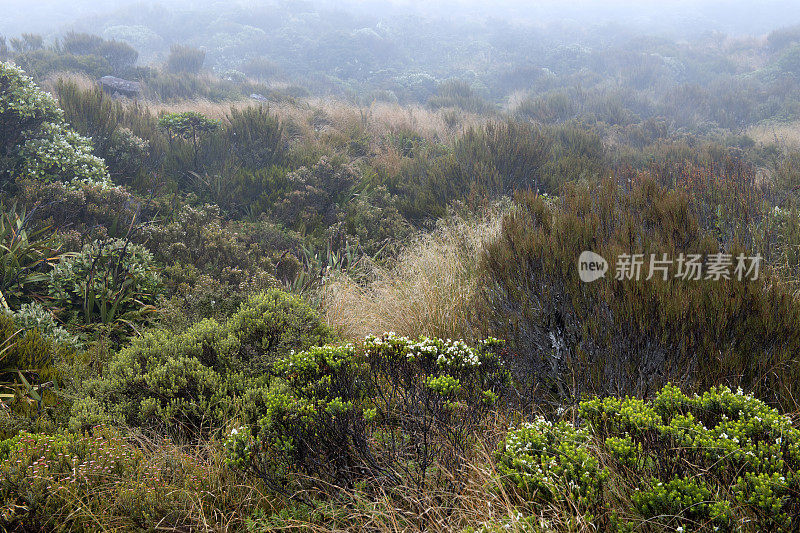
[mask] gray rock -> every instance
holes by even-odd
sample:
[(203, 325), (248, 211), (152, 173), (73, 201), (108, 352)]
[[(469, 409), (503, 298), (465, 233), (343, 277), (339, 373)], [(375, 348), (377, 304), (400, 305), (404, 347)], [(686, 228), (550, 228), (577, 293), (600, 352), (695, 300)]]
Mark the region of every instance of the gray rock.
[(98, 81), (104, 92), (116, 96), (125, 96), (131, 98), (135, 98), (141, 96), (142, 88), (140, 83), (110, 76), (104, 76)]

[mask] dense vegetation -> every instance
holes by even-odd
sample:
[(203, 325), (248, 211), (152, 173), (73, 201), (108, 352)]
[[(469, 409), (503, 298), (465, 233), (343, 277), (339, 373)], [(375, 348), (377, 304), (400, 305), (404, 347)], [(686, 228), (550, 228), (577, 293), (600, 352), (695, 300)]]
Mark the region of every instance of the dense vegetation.
[[(111, 19), (101, 36), (73, 31), (50, 41), (30, 33), (0, 44), (0, 165), (0, 525), (9, 531), (188, 530), (682, 531), (794, 531), (800, 528), (800, 304), (800, 146), (777, 131), (792, 131), (800, 100), (797, 28), (779, 30), (760, 41), (716, 35), (684, 42), (589, 35), (586, 46), (562, 46), (553, 28), (532, 32), (460, 22), (440, 31), (404, 19), (372, 29), (346, 17), (284, 17), (287, 6), (245, 14), (231, 6), (214, 21), (190, 10), (132, 25)], [(698, 268), (711, 269), (712, 258), (761, 257), (759, 276), (649, 277), (636, 280), (614, 275), (614, 259), (625, 255), (699, 257)], [(137, 99), (106, 93), (92, 80), (106, 74), (139, 80), (145, 91)], [(582, 283), (577, 258), (588, 249), (612, 261), (606, 277)], [(491, 61), (458, 44), (467, 26)], [(198, 23), (192, 40), (177, 31), (184, 18)], [(523, 57), (524, 50), (540, 50), (536, 62)], [(421, 50), (411, 43), (440, 43)]]

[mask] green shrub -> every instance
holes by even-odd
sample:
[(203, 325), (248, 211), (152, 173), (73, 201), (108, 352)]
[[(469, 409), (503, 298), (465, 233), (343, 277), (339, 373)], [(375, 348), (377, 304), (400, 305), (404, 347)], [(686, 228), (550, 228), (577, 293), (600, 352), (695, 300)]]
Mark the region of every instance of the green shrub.
[(340, 217), (342, 206), (350, 198), (358, 177), (353, 166), (340, 158), (323, 157), (311, 167), (302, 167), (286, 175), (286, 190), (282, 197), (278, 197), (272, 208), (272, 216), (286, 227), (297, 231), (302, 234), (310, 234), (323, 235), (326, 229), (336, 223)]
[(174, 139), (181, 139), (188, 142), (193, 150), (194, 160), (194, 170), (200, 171), (199, 160), (201, 141), (210, 134), (218, 129), (220, 125), (218, 121), (210, 119), (200, 113), (192, 111), (177, 113), (167, 113), (161, 116), (159, 120), (159, 126), (166, 131), (169, 137), (171, 146)]
[(289, 194), (292, 182), (289, 178), (287, 169), (279, 166), (269, 166), (253, 170), (243, 167), (235, 167), (235, 171), (226, 170), (224, 174), (204, 177), (201, 181), (205, 193), (201, 196), (218, 205), (231, 217), (246, 217), (252, 220), (273, 212), (275, 207), (285, 200), (285, 195)]
[(122, 76), (132, 68), (138, 59), (139, 53), (127, 43), (115, 41), (106, 41), (99, 36), (71, 31), (66, 34), (61, 41), (61, 48), (70, 54), (81, 56), (93, 55), (104, 58), (112, 68), (116, 76)]
[(202, 68), (205, 60), (205, 51), (189, 46), (185, 46), (176, 44), (171, 47), (169, 56), (167, 60), (166, 67), (167, 71), (174, 74), (198, 74)]
[[(245, 421), (251, 423), (257, 444), (248, 464), (268, 485), (281, 492), (287, 492), (297, 485), (306, 486), (320, 481), (352, 488), (353, 481), (378, 468), (366, 438), (366, 422), (362, 408), (367, 391), (358, 378), (359, 370), (354, 348), (348, 345), (343, 347), (325, 346), (290, 354), (276, 363), (277, 378), (267, 388), (251, 391), (246, 397)], [(310, 476), (310, 480), (304, 480), (303, 476)]]
[(67, 340), (56, 328), (48, 332), (49, 322), (40, 310), (35, 318), (24, 308), (19, 314), (19, 319), (6, 312), (0, 312), (0, 348), (2, 359), (0, 367), (0, 385), (2, 405), (0, 409), (5, 415), (0, 423), (0, 436), (4, 437), (15, 434), (20, 428), (35, 429), (48, 429), (61, 416), (59, 403), (61, 399), (57, 393), (60, 377), (56, 367), (61, 363), (70, 361), (74, 357), (75, 347), (60, 341)]
[(243, 396), (251, 389), (258, 389), (269, 383), (275, 364), (294, 350), (299, 351), (330, 341), (330, 335), (317, 316), (306, 304), (278, 290), (250, 297), (224, 324), (208, 319), (196, 324), (183, 333), (175, 334), (165, 331), (150, 331), (132, 340), (131, 344), (112, 357), (102, 377), (87, 384), (91, 402), (74, 408), (70, 426), (77, 429), (85, 427), (97, 418), (120, 421), (134, 426), (155, 427), (180, 435), (195, 436), (221, 428), (242, 406)]
[(539, 416), (533, 423), (526, 423), (509, 431), (497, 454), (498, 472), (506, 483), (515, 485), (523, 498), (542, 503), (558, 503), (575, 506), (577, 511), (590, 523), (596, 520), (592, 513), (599, 512), (603, 498), (604, 485), (611, 473), (601, 466), (597, 457), (590, 448), (590, 434), (584, 429), (576, 428), (568, 422), (552, 423)]
[(368, 407), (374, 411), (378, 456), (390, 458), (410, 481), (421, 488), (438, 483), (443, 472), (434, 470), (440, 467), (453, 474), (471, 453), (474, 435), (484, 422), (484, 417), (501, 405), (509, 405), (511, 398), (504, 358), (498, 353), (502, 342), (491, 338), (481, 342), (478, 347), (472, 348), (462, 341), (421, 338), (416, 341), (389, 333), (379, 337), (367, 337), (364, 343), (364, 357), (370, 368), (365, 378), (370, 389)]
[(95, 55), (75, 55), (67, 53), (62, 53), (49, 48), (23, 52), (14, 56), (14, 62), (37, 80), (44, 80), (50, 75), (65, 72), (79, 73), (94, 78), (98, 78), (114, 73), (111, 65), (105, 58)]
[(635, 399), (604, 398), (583, 402), (578, 410), (596, 439), (615, 460), (618, 473), (632, 491), (633, 511), (640, 519), (664, 521), (664, 525), (684, 527), (684, 531), (693, 530), (703, 524), (714, 525), (725, 531), (735, 526), (734, 517), (746, 517), (762, 530), (791, 530), (795, 526), (800, 508), (794, 495), (800, 486), (800, 433), (787, 417), (740, 390), (735, 392), (726, 387), (713, 388), (700, 395), (686, 396), (676, 386), (666, 385), (650, 403)]
[(152, 306), (161, 289), (161, 279), (151, 253), (144, 246), (119, 239), (112, 239), (105, 241), (98, 241), (85, 245), (80, 252), (64, 255), (49, 273), (48, 290), (53, 303), (68, 320), (80, 322), (87, 325), (98, 323), (106, 325), (134, 326), (145, 322), (154, 310)]
[(227, 118), (228, 123), (225, 128), (225, 133), (233, 155), (237, 163), (251, 170), (257, 170), (275, 165), (283, 165), (287, 157), (286, 142), (283, 126), (277, 117), (270, 114), (269, 108), (250, 106), (243, 109), (232, 108)]
[(0, 527), (7, 530), (31, 529), (53, 531), (95, 531), (99, 524), (112, 524), (125, 530), (136, 530), (157, 523), (172, 529), (190, 529), (194, 523), (194, 512), (211, 513), (226, 505), (227, 496), (218, 497), (218, 482), (225, 477), (225, 472), (215, 468), (213, 459), (181, 453), (166, 442), (157, 450), (133, 442), (117, 429), (97, 427), (87, 434), (69, 433), (50, 434), (21, 432), (12, 438), (0, 442)]
[(279, 71), (279, 66), (275, 63), (264, 57), (254, 57), (248, 61), (242, 66), (242, 70), (246, 75), (259, 80), (265, 81), (276, 76)]
[[(60, 106), (64, 111), (66, 119), (80, 134), (91, 138), (95, 154), (106, 162), (109, 173), (116, 183), (128, 181), (146, 171), (151, 164), (151, 142), (140, 138), (128, 127), (122, 126), (121, 122), (128, 123), (135, 115), (135, 111), (126, 108), (120, 103), (115, 101), (98, 86), (84, 91), (73, 81), (59, 79), (56, 86)], [(137, 131), (144, 129), (140, 126)]]
[(36, 330), (45, 338), (50, 339), (57, 343), (75, 346), (79, 346), (80, 344), (76, 336), (72, 335), (63, 327), (57, 323), (51, 311), (38, 303), (29, 303), (21, 305), (19, 309), (13, 313), (14, 319), (24, 331)]
[(470, 129), (454, 144), (454, 155), (460, 161), (480, 161), (496, 169), (500, 183), (486, 185), (488, 192), (497, 195), (514, 193), (512, 191), (529, 189), (536, 190), (541, 188), (541, 169), (549, 157), (552, 142), (547, 135), (528, 126), (510, 121), (503, 123), (491, 123), (478, 130)]
[(147, 201), (120, 187), (104, 187), (87, 184), (71, 186), (58, 182), (43, 182), (31, 180), (22, 180), (17, 182), (15, 198), (27, 209), (30, 224), (57, 234), (56, 241), (62, 245), (62, 251), (76, 252), (81, 250), (83, 246), (97, 240), (105, 240), (111, 237), (124, 238), (132, 228), (137, 236), (138, 222), (153, 217), (156, 212), (164, 206), (163, 201)]
[(726, 387), (713, 388), (700, 395), (687, 396), (676, 387), (668, 384), (650, 401), (628, 398), (605, 397), (581, 402), (578, 412), (581, 428), (567, 422), (552, 423), (542, 418), (509, 431), (497, 454), (498, 471), (505, 486), (512, 487), (534, 516), (546, 508), (564, 525), (576, 517), (605, 530), (635, 531), (641, 528), (678, 531), (790, 531), (796, 529), (800, 510), (796, 496), (800, 481), (800, 431), (792, 425), (791, 420), (741, 390), (735, 392)]
[(211, 291), (233, 295), (238, 292), (241, 298), (254, 288), (264, 289), (276, 283), (272, 275), (274, 270), (272, 257), (276, 250), (285, 250), (300, 246), (296, 239), (268, 223), (246, 224), (224, 221), (219, 208), (210, 204), (197, 207), (185, 206), (178, 211), (172, 221), (159, 225), (151, 225), (144, 228), (140, 240), (147, 243), (159, 263), (166, 265), (164, 272), (167, 295), (181, 294), (193, 299), (192, 294), (208, 293), (207, 278), (213, 278), (213, 284), (219, 286)]
[(451, 203), (460, 202), (473, 209), (486, 206), (499, 197), (512, 194), (519, 190), (553, 190), (560, 181), (552, 179), (554, 136), (548, 132), (535, 129), (529, 125), (508, 121), (504, 122), (491, 122), (480, 127), (472, 127), (455, 140), (451, 148), (432, 146), (418, 152), (412, 160), (404, 160), (398, 177), (389, 180), (390, 190), (399, 196), (399, 207), (404, 216), (414, 222), (430, 221), (442, 217)]
[(232, 461), (253, 468), (272, 488), (288, 492), (296, 486), (331, 483), (352, 488), (357, 482), (388, 483), (412, 482), (419, 489), (440, 485), (447, 476), (459, 477), (459, 466), (473, 451), (475, 432), (500, 401), (507, 401), (507, 378), (495, 349), (500, 342), (491, 338), (474, 349), (459, 341), (422, 338), (416, 341), (389, 333), (380, 337), (368, 337), (361, 346), (324, 346), (290, 354), (275, 365), (276, 377), (268, 386), (250, 391), (246, 396), (244, 420), (253, 436), (253, 441), (242, 442), (238, 432), (229, 439)]
[(440, 84), (437, 88), (437, 92), (436, 96), (430, 98), (428, 104), (435, 109), (451, 107), (459, 108), (469, 112), (482, 114), (492, 112), (493, 106), (484, 100), (467, 81), (459, 80), (449, 80)]

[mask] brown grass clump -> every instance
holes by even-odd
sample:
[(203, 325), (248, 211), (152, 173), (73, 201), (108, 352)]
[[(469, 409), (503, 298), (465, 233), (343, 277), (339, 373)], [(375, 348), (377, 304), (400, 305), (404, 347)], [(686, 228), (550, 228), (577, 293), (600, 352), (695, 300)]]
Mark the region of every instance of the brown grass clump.
[(84, 91), (88, 91), (91, 90), (97, 86), (97, 82), (85, 74), (72, 72), (58, 72), (48, 75), (41, 83), (41, 88), (52, 94), (57, 94), (57, 84), (61, 81), (75, 83), (77, 87)]
[(499, 227), (499, 217), (489, 216), (478, 222), (456, 219), (443, 223), (433, 232), (420, 234), (408, 244), (395, 262), (387, 267), (374, 266), (370, 281), (362, 285), (344, 274), (330, 278), (322, 287), (323, 314), (327, 323), (343, 337), (353, 339), (390, 330), (402, 335), (474, 340), (482, 335), (472, 312), (477, 291), (478, 259), (484, 242), (497, 234)]
[(800, 123), (796, 122), (789, 123), (772, 123), (753, 126), (746, 133), (757, 143), (767, 145), (773, 143), (786, 147), (788, 149), (796, 149), (800, 148)]

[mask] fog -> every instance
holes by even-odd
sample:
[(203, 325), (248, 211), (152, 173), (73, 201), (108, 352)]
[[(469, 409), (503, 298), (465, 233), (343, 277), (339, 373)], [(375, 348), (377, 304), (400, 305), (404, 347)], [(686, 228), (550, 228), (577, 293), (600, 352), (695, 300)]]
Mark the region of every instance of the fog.
[[(489, 3), (472, 0), (419, 1), (323, 0), (278, 1), (102, 0), (4, 0), (0, 21), (0, 44), (17, 64), (39, 79), (65, 70), (96, 78), (109, 74), (143, 81), (155, 100), (172, 100), (200, 96), (213, 100), (256, 93), (302, 96), (336, 95), (360, 101), (385, 100), (390, 102), (427, 104), (454, 88), (445, 83), (462, 83), (459, 97), (484, 99), (489, 109), (513, 106), (521, 98), (565, 98), (573, 105), (584, 91), (606, 100), (610, 91), (621, 99), (620, 107), (640, 118), (662, 116), (671, 91), (692, 86), (715, 95), (743, 90), (754, 98), (788, 99), (800, 70), (800, 54), (793, 48), (800, 40), (800, 4), (791, 0), (743, 1), (551, 1), (526, 2), (507, 0)], [(199, 62), (188, 71), (220, 80), (198, 91), (196, 78), (170, 79), (162, 75), (186, 74), (184, 67), (169, 66), (171, 57), (180, 63), (181, 46), (193, 49)], [(742, 105), (759, 116), (776, 117), (785, 104)], [(727, 113), (740, 98), (732, 97)]]
[(127, 0), (3, 0), (0, 15), (0, 33), (9, 34), (34, 31), (48, 33), (54, 33), (81, 22), (88, 17), (107, 17), (133, 6), (164, 6), (169, 9), (223, 13), (232, 8), (255, 9), (278, 5), (300, 13), (319, 9), (348, 11), (378, 18), (402, 15), (416, 15), (449, 19), (498, 19), (520, 23), (543, 24), (570, 22), (581, 25), (621, 24), (645, 32), (659, 32), (684, 35), (710, 30), (738, 34), (760, 35), (778, 27), (800, 22), (800, 4), (791, 0), (766, 0), (761, 2), (718, 0), (695, 1), (691, 0), (641, 1), (619, 0), (576, 0), (569, 2), (546, 0), (528, 2), (509, 0), (486, 2), (471, 0), (450, 0), (442, 1), (402, 0), (382, 1), (368, 0), (338, 0), (299, 1), (239, 0), (230, 2), (178, 0), (147, 1)]

